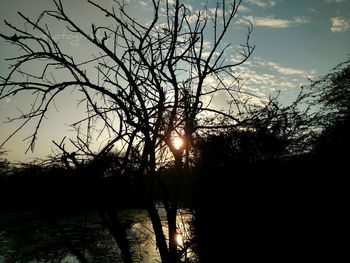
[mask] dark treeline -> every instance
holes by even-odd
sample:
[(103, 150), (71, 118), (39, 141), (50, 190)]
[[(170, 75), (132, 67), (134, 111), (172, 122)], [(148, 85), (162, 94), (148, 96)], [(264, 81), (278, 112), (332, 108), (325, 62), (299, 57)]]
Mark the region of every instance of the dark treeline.
[[(342, 254), (343, 245), (338, 238), (346, 233), (347, 226), (334, 214), (337, 222), (321, 216), (310, 217), (310, 212), (323, 208), (350, 208), (349, 177), (347, 173), (349, 160), (349, 145), (350, 66), (348, 61), (339, 65), (329, 74), (311, 83), (307, 93), (297, 104), (306, 103), (310, 111), (305, 115), (295, 109), (299, 107), (283, 108), (277, 107), (273, 114), (268, 114), (267, 123), (260, 120), (253, 129), (227, 131), (209, 136), (199, 141), (197, 150), (198, 154), (199, 196), (202, 204), (197, 211), (198, 242), (203, 262), (212, 262), (223, 261), (229, 257), (235, 258), (239, 255), (254, 259), (268, 258), (273, 261), (289, 258), (329, 256), (333, 259)], [(228, 236), (232, 237), (231, 241), (223, 246), (219, 241)], [(238, 245), (233, 253), (231, 243)], [(310, 247), (310, 243), (319, 248), (314, 250)], [(290, 128), (294, 133), (287, 133)]]
[[(287, 206), (306, 207), (349, 207), (349, 198), (346, 188), (346, 166), (349, 160), (347, 152), (349, 145), (349, 135), (350, 110), (349, 81), (350, 77), (349, 61), (339, 65), (329, 74), (313, 82), (305, 93), (291, 106), (283, 107), (271, 101), (265, 108), (261, 109), (257, 118), (250, 118), (247, 127), (210, 135), (200, 140), (197, 145), (199, 174), (203, 175), (203, 181), (204, 193), (218, 183), (217, 193), (237, 194), (236, 199), (238, 205), (246, 202), (251, 205), (289, 207)], [(220, 186), (227, 187), (226, 191), (221, 191)], [(231, 191), (230, 186), (235, 187)]]
[[(219, 205), (227, 200), (232, 204), (232, 199), (239, 206), (294, 206), (349, 207), (349, 197), (345, 187), (347, 179), (345, 175), (346, 167), (349, 157), (347, 151), (349, 144), (350, 101), (349, 84), (349, 60), (337, 66), (331, 73), (312, 82), (310, 86), (304, 89), (295, 102), (288, 106), (283, 106), (275, 100), (271, 100), (264, 106), (251, 109), (244, 123), (240, 126), (213, 133), (202, 134), (194, 139), (191, 161), (191, 167), (185, 183), (187, 187), (185, 197)], [(76, 199), (87, 206), (100, 198), (105, 203), (115, 195), (115, 200), (123, 200), (119, 205), (123, 206), (124, 201), (128, 206), (135, 201), (129, 202), (135, 195), (130, 177), (119, 175), (119, 157), (112, 153), (98, 160), (86, 161), (74, 171), (65, 165), (66, 158), (38, 161), (28, 164), (13, 165), (6, 160), (6, 152), (1, 152), (1, 179), (2, 208), (6, 207), (6, 203), (16, 202), (20, 206), (22, 201), (34, 206), (46, 201), (41, 197), (50, 196), (57, 202), (65, 200), (69, 206), (68, 200)], [(163, 183), (172, 184), (171, 179), (174, 172), (171, 162), (168, 166), (158, 171)], [(156, 189), (160, 198), (161, 186)]]
[[(276, 220), (272, 215), (285, 210), (305, 218), (303, 211), (318, 208), (349, 207), (348, 178), (344, 171), (348, 162), (349, 92), (349, 61), (342, 63), (327, 75), (311, 82), (290, 105), (282, 105), (278, 97), (256, 102), (254, 94), (245, 93), (238, 67), (246, 62), (256, 49), (252, 41), (253, 23), (246, 21), (244, 38), (237, 45), (229, 44), (235, 21), (241, 21), (238, 12), (243, 1), (220, 1), (216, 5), (210, 1), (198, 10), (193, 10), (180, 0), (170, 1), (152, 0), (150, 17), (133, 17), (127, 7), (128, 1), (113, 1), (109, 4), (96, 1), (87, 1), (86, 6), (94, 10), (93, 15), (86, 17), (82, 2), (81, 13), (70, 12), (68, 1), (53, 0), (51, 6), (34, 19), (18, 11), (19, 23), (4, 22), (8, 30), (0, 35), (0, 40), (19, 51), (4, 60), (9, 69), (0, 79), (0, 101), (16, 98), (18, 104), (25, 98), (26, 105), (19, 105), (19, 111), (8, 117), (8, 122), (18, 125), (1, 144), (0, 148), (26, 128), (29, 133), (27, 151), (33, 151), (47, 120), (55, 117), (55, 109), (62, 108), (79, 112), (70, 125), (75, 136), (54, 141), (54, 156), (27, 164), (9, 164), (3, 151), (0, 157), (0, 262), (59, 262), (73, 258), (77, 262), (144, 262), (148, 255), (143, 249), (146, 242), (150, 243), (158, 261), (165, 263), (192, 262), (231, 262), (253, 254), (256, 260), (270, 259), (278, 251), (282, 251), (284, 259), (296, 254), (290, 237), (305, 230), (297, 244), (313, 243), (302, 237), (310, 232), (306, 224), (297, 224), (292, 220)], [(80, 53), (66, 42), (57, 40), (57, 33), (62, 30), (78, 37), (82, 42)], [(215, 98), (226, 98), (228, 104), (219, 109)], [(61, 216), (66, 210), (78, 216), (68, 219)], [(143, 240), (139, 240), (141, 229), (149, 234)], [(30, 216), (22, 220), (22, 211), (29, 211)], [(134, 211), (131, 218), (126, 218), (124, 211)], [(266, 242), (272, 236), (275, 242)], [(33, 242), (41, 245), (34, 249)], [(142, 220), (137, 219), (141, 210)]]
[[(194, 220), (196, 248), (202, 262), (217, 262), (220, 257), (227, 258), (230, 253), (230, 243), (217, 241), (231, 236), (232, 241), (239, 239), (244, 243), (240, 245), (241, 253), (248, 252), (245, 243), (250, 235), (255, 235), (261, 231), (266, 235), (261, 225), (264, 219), (260, 219), (258, 224), (250, 217), (259, 211), (277, 211), (285, 209), (296, 211), (318, 208), (348, 208), (350, 204), (349, 179), (346, 172), (349, 159), (349, 150), (350, 61), (339, 65), (329, 74), (312, 82), (291, 106), (282, 106), (275, 100), (269, 101), (265, 106), (251, 109), (250, 114), (243, 126), (200, 135), (194, 139), (192, 153), (183, 184), (181, 203), (194, 210)], [(5, 158), (1, 158), (1, 210), (6, 211), (29, 209), (88, 209), (138, 207), (143, 206), (133, 178), (138, 175), (128, 176), (118, 174), (118, 157), (113, 154), (109, 154), (103, 159), (88, 161), (72, 170), (63, 165), (64, 159), (47, 164), (41, 163), (12, 166)], [(176, 172), (171, 162), (169, 166), (158, 171), (159, 179), (156, 183), (154, 198), (162, 200), (162, 189), (168, 189), (176, 194), (176, 182), (172, 181)], [(269, 231), (273, 234), (277, 233), (277, 226), (269, 222)], [(269, 253), (259, 239), (260, 245), (252, 247)], [(277, 241), (271, 244), (281, 249), (281, 245)]]

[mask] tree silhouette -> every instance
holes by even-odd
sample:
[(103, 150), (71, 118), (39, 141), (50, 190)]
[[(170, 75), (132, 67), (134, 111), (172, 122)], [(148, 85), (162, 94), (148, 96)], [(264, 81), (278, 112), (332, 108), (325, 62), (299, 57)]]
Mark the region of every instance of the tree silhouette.
[(350, 77), (350, 61), (348, 60), (336, 66), (329, 74), (328, 74), (312, 82), (310, 86), (313, 96), (316, 98), (315, 103), (319, 106), (319, 110), (315, 116), (315, 121), (321, 129), (314, 141), (313, 154), (316, 161), (318, 161), (319, 169), (323, 172), (327, 186), (327, 193), (332, 205), (349, 207), (350, 196), (347, 189), (350, 184), (349, 179), (343, 172), (346, 168), (349, 161), (349, 157), (347, 153), (350, 143), (349, 137), (350, 125), (350, 87), (349, 83)]
[(350, 86), (349, 82), (350, 74), (350, 61), (348, 60), (337, 65), (331, 72), (324, 76), (316, 80), (311, 83), (310, 87), (313, 92), (313, 94), (316, 98), (316, 103), (321, 106), (322, 124), (326, 126), (328, 125), (332, 125), (332, 121), (333, 122), (343, 121), (349, 118), (349, 114)]
[[(77, 139), (70, 142), (77, 148), (74, 154), (67, 152), (64, 142), (56, 143), (62, 154), (62, 161), (76, 169), (82, 164), (82, 160), (87, 156), (96, 160), (103, 159), (116, 144), (121, 149), (118, 162), (118, 174), (131, 175), (133, 182), (150, 216), (162, 262), (176, 262), (180, 260), (184, 250), (179, 250), (176, 242), (177, 226), (176, 218), (180, 200), (183, 177), (189, 162), (189, 153), (194, 135), (202, 128), (215, 129), (218, 123), (212, 122), (208, 125), (205, 121), (209, 117), (213, 120), (225, 117), (228, 126), (238, 125), (241, 120), (233, 115), (231, 110), (219, 110), (210, 106), (211, 97), (217, 94), (233, 98), (240, 92), (240, 84), (233, 70), (248, 59), (255, 47), (249, 43), (252, 26), (248, 26), (247, 37), (238, 49), (226, 43), (225, 37), (235, 17), (241, 1), (235, 1), (229, 4), (224, 0), (213, 9), (205, 8), (192, 14), (190, 10), (178, 0), (161, 2), (156, 0), (152, 0), (154, 15), (149, 23), (140, 22), (129, 15), (125, 4), (117, 1), (111, 10), (92, 1), (88, 1), (99, 13), (105, 15), (105, 20), (98, 25), (96, 21), (91, 23), (90, 29), (80, 25), (75, 18), (69, 16), (60, 0), (53, 0), (56, 9), (42, 12), (36, 21), (19, 13), (25, 24), (22, 28), (5, 21), (6, 25), (14, 31), (13, 35), (0, 34), (1, 38), (20, 49), (22, 54), (9, 59), (12, 63), (9, 75), (2, 78), (0, 100), (20, 93), (32, 94), (33, 100), (30, 109), (12, 120), (24, 120), (20, 128), (31, 122), (35, 123), (35, 128), (29, 139), (29, 149), (33, 150), (40, 129), (48, 112), (54, 105), (55, 98), (69, 90), (75, 90), (81, 98), (80, 104), (86, 104), (86, 117), (73, 125), (77, 131)], [(176, 171), (174, 178), (176, 190), (174, 195), (168, 196), (165, 188), (163, 192), (163, 201), (166, 211), (169, 241), (163, 232), (161, 218), (154, 199), (154, 188), (158, 181), (157, 170), (165, 164), (170, 157), (174, 160)], [(63, 47), (54, 37), (49, 25), (44, 22), (50, 20), (61, 24), (70, 32), (83, 38), (94, 49), (94, 54), (88, 58), (81, 58)], [(92, 150), (92, 145), (95, 139), (91, 135), (93, 131), (108, 132), (109, 142), (97, 153)], [(109, 213), (107, 221), (112, 223), (109, 229), (112, 233), (116, 233), (117, 219)], [(181, 137), (184, 143), (178, 150), (172, 142), (175, 136)], [(124, 262), (133, 262), (127, 247), (123, 250)], [(36, 63), (41, 65), (40, 72), (32, 73), (31, 68)], [(238, 56), (233, 60), (224, 59), (230, 51)], [(103, 177), (102, 169), (92, 171)]]
[[(239, 126), (224, 130), (212, 132), (195, 141), (194, 160), (198, 181), (196, 187), (199, 193), (195, 221), (198, 238), (199, 254), (204, 262), (224, 262), (227, 258), (242, 257), (252, 250), (259, 251), (258, 258), (265, 253), (271, 254), (269, 250), (272, 243), (274, 248), (283, 249), (280, 244), (289, 242), (281, 236), (265, 246), (263, 239), (256, 242), (246, 241), (252, 237), (274, 235), (284, 231), (283, 223), (274, 221), (268, 214), (279, 212), (285, 208), (292, 209), (299, 209), (313, 207), (322, 202), (323, 208), (325, 204), (319, 189), (313, 190), (322, 184), (318, 182), (321, 176), (315, 172), (315, 163), (307, 154), (312, 149), (314, 120), (311, 105), (305, 104), (310, 98), (310, 93), (303, 90), (291, 105), (283, 106), (275, 99), (271, 99), (263, 106), (256, 106), (247, 111), (246, 121)], [(232, 253), (231, 243), (245, 244), (237, 246), (236, 253)], [(266, 218), (256, 218), (257, 214), (266, 214)], [(231, 240), (223, 244), (217, 240)], [(250, 243), (248, 247), (245, 242)]]
[(6, 155), (6, 151), (0, 149), (0, 178), (2, 178), (6, 177), (10, 174), (11, 168), (10, 162), (4, 157)]

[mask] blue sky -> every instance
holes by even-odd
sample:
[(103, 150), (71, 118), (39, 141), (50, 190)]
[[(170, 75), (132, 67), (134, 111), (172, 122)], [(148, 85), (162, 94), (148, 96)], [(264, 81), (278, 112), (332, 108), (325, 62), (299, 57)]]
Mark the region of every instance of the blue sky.
[[(246, 19), (250, 20), (254, 26), (251, 42), (257, 47), (247, 63), (236, 69), (237, 74), (246, 81), (244, 90), (256, 94), (262, 99), (277, 92), (281, 92), (280, 98), (281, 102), (287, 104), (291, 102), (299, 90), (300, 86), (308, 83), (307, 78), (313, 78), (324, 75), (337, 64), (349, 58), (350, 50), (350, 0), (243, 0), (237, 16), (225, 41), (237, 44), (244, 41), (244, 37), (246, 33)], [(65, 105), (57, 110), (52, 110), (52, 115), (45, 121), (34, 153), (23, 154), (28, 144), (22, 140), (29, 135), (33, 126), (28, 126), (4, 147), (9, 150), (8, 156), (9, 160), (28, 160), (34, 157), (43, 157), (51, 152), (51, 139), (59, 141), (69, 129), (68, 125), (81, 117), (82, 112), (74, 109), (75, 102), (74, 95), (60, 98), (57, 104)], [(20, 11), (31, 17), (37, 17), (41, 10), (53, 8), (49, 0), (0, 0), (0, 17), (16, 24), (22, 24), (15, 12)], [(0, 101), (0, 144), (18, 124), (3, 124), (7, 117), (13, 116), (18, 112), (18, 108), (24, 109), (28, 98), (22, 96)], [(63, 1), (68, 11), (83, 25), (88, 25), (91, 20), (99, 20), (98, 16), (89, 5), (82, 0)], [(59, 25), (50, 24), (57, 32), (61, 32), (60, 40), (69, 49), (77, 55), (85, 56), (90, 50), (83, 42), (66, 32), (63, 32)], [(140, 21), (147, 23), (152, 13), (152, 6), (148, 0), (128, 0), (129, 12)], [(8, 70), (5, 58), (16, 54), (18, 52), (1, 41), (0, 46), (0, 75), (5, 75)], [(206, 3), (209, 8), (215, 7), (216, 1), (208, 1), (203, 3), (197, 0), (186, 0), (186, 5), (194, 13)], [(109, 8), (114, 2), (110, 0), (95, 2), (104, 3)], [(0, 32), (8, 32), (2, 21), (0, 27)], [(221, 98), (215, 103), (224, 103), (227, 98)]]

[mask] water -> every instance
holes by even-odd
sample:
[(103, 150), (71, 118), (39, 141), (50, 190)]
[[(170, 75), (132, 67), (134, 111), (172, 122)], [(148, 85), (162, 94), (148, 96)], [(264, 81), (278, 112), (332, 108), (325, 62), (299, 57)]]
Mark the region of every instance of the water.
[[(23, 262), (30, 263), (52, 262), (63, 263), (72, 263), (79, 262), (67, 247), (66, 243), (69, 242), (81, 251), (89, 261), (95, 263), (122, 262), (120, 250), (107, 229), (103, 225), (97, 213), (93, 212), (85, 213), (61, 213), (54, 216), (55, 223), (64, 231), (64, 235), (53, 226), (44, 214), (31, 212), (21, 212), (23, 213), (0, 214), (0, 263), (19, 263)], [(141, 209), (126, 209), (122, 210), (118, 210), (118, 215), (127, 228), (128, 237), (130, 241), (134, 262), (160, 262), (160, 257), (156, 245), (151, 222), (146, 211)], [(192, 214), (187, 209), (180, 209), (178, 216), (178, 234), (177, 238), (180, 249), (191, 237), (191, 226)], [(168, 232), (165, 220), (165, 211), (160, 206), (159, 211), (163, 221), (163, 229), (166, 236)], [(195, 255), (191, 249), (188, 249), (185, 256), (190, 259), (195, 259)]]

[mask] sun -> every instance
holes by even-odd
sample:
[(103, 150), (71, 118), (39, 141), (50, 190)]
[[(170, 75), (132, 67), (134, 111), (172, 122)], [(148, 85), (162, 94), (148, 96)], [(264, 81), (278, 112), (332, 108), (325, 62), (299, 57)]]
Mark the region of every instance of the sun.
[(175, 137), (173, 140), (173, 145), (176, 150), (180, 150), (183, 146), (184, 143), (182, 138), (178, 137)]

